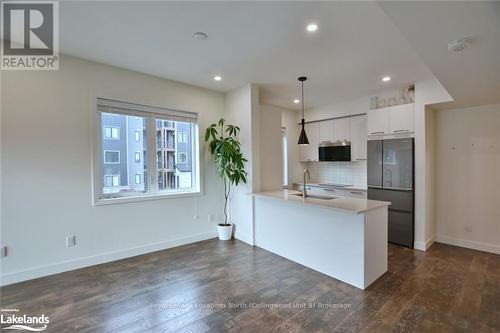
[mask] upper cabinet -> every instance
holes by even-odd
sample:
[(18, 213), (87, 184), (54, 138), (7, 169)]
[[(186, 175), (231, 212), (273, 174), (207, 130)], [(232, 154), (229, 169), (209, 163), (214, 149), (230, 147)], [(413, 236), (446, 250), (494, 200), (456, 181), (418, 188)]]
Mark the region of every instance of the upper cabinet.
[(325, 120), (327, 121), (322, 121), (318, 122), (319, 132), (319, 142), (323, 142), (334, 141), (334, 120)]
[(381, 108), (379, 109), (369, 110), (367, 114), (367, 125), (368, 135), (380, 135), (389, 134), (389, 112), (387, 108)]
[(351, 117), (346, 117), (344, 118), (334, 119), (333, 122), (333, 140), (331, 141), (343, 141), (341, 140), (351, 141), (351, 136), (350, 123)]
[(346, 118), (341, 118), (322, 121), (318, 121), (319, 131), (319, 142), (330, 142), (346, 140), (346, 141), (350, 141), (351, 137), (350, 126), (350, 117), (344, 117)]
[(306, 162), (319, 160), (318, 147), (319, 143), (324, 142), (331, 142), (344, 140), (351, 141), (351, 160), (361, 160), (366, 159), (366, 115), (359, 115), (361, 116), (348, 117), (319, 121), (305, 124), (305, 128), (309, 141), (309, 145), (303, 146), (299, 146), (299, 155), (300, 161)]
[(414, 133), (414, 104), (404, 104), (398, 106), (390, 107), (388, 108), (389, 112), (389, 121), (391, 134), (406, 133)]
[(319, 159), (318, 151), (319, 137), (319, 126), (320, 122), (316, 122), (310, 123), (305, 124), (305, 130), (309, 141), (309, 145), (299, 145), (299, 155), (300, 161), (318, 161)]
[(351, 161), (360, 160), (367, 160), (367, 116), (363, 115), (358, 116), (350, 117), (350, 125), (351, 147)]
[(414, 103), (410, 104), (406, 104), (373, 110), (369, 110), (367, 114), (367, 132), (368, 136), (374, 136), (394, 134), (414, 133)]

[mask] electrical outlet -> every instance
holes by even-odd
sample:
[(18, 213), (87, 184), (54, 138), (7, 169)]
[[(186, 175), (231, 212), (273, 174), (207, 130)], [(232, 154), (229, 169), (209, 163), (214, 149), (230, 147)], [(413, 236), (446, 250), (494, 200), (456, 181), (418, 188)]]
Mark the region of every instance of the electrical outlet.
[(208, 216), (208, 220), (211, 224), (213, 221), (213, 216), (214, 215), (210, 214)]
[(0, 257), (7, 257), (8, 255), (8, 250), (7, 246), (4, 246), (0, 248)]
[(67, 236), (66, 239), (66, 246), (68, 247), (72, 247), (76, 246), (76, 236), (74, 235), (72, 236)]

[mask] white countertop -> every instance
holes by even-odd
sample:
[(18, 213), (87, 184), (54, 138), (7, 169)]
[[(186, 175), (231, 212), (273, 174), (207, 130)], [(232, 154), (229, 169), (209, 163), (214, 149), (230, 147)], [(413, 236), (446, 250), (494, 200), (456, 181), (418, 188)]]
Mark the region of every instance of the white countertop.
[[(278, 190), (276, 191), (254, 193), (253, 196), (260, 197), (283, 200), (296, 203), (315, 206), (332, 209), (354, 214), (362, 214), (368, 211), (390, 205), (390, 202), (372, 200), (348, 197), (332, 196), (335, 199), (327, 200), (307, 197), (305, 200), (301, 196), (297, 196), (294, 194), (301, 194), (301, 192), (290, 190)], [(328, 196), (322, 195), (322, 196), (326, 197)]]
[[(343, 189), (347, 190), (360, 191), (367, 191), (367, 187), (351, 186), (335, 186), (334, 184), (330, 184), (319, 182), (307, 182), (307, 186), (317, 187), (326, 188), (333, 188), (341, 190)], [(294, 183), (294, 185), (302, 186), (304, 184), (301, 182), (297, 182), (299, 183)]]

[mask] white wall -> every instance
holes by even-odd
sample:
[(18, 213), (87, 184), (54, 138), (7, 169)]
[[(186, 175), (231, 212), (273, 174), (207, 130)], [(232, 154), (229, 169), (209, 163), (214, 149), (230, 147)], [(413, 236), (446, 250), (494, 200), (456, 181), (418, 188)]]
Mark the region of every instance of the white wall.
[[(305, 112), (305, 116), (306, 122), (353, 115), (367, 113), (371, 105), (371, 96), (377, 96), (381, 98), (385, 98), (399, 96), (399, 90), (392, 89), (390, 90), (382, 91), (376, 94), (362, 97), (360, 98), (339, 103), (332, 104), (316, 108), (308, 109)], [(300, 113), (297, 113), (297, 122), (299, 122), (301, 117)]]
[(258, 87), (252, 84), (248, 84), (244, 86), (227, 93), (225, 97), (225, 117), (228, 123), (236, 125), (240, 127), (239, 139), (241, 144), (241, 149), (244, 157), (248, 159), (247, 168), (248, 175), (246, 184), (241, 184), (233, 189), (230, 199), (230, 222), (235, 225), (234, 236), (239, 239), (250, 244), (254, 243), (253, 230), (253, 221), (252, 192), (258, 192), (260, 187), (259, 133), (259, 120)]
[(432, 153), (428, 148), (432, 146), (426, 143), (427, 139), (432, 143), (432, 128), (429, 134), (425, 126), (433, 123), (426, 119), (427, 112), (432, 104), (443, 103), (453, 100), (437, 79), (415, 82), (415, 147), (414, 154), (415, 164), (414, 168), (415, 176), (415, 223), (414, 246), (417, 249), (426, 251), (432, 244), (434, 239), (430, 233), (432, 221), (432, 204), (429, 209), (427, 207), (433, 195), (433, 190), (432, 186), (428, 186), (429, 181), (432, 177)]
[(488, 251), (500, 254), (500, 104), (462, 109), (440, 111), (436, 113), (437, 169), (436, 185), (437, 209), (437, 241)]
[(282, 109), (266, 105), (261, 105), (259, 115), (260, 165), (260, 191), (280, 190), (283, 185), (283, 163), (282, 140)]
[[(62, 56), (60, 71), (2, 71), (1, 104), (2, 108), (1, 139), (1, 187), (3, 193), (1, 219), (1, 243), (10, 249), (8, 257), (1, 259), (3, 284), (137, 254), (215, 236), (215, 225), (208, 222), (207, 215), (222, 216), (223, 187), (216, 176), (211, 157), (203, 148), (202, 169), (204, 196), (172, 199), (106, 206), (92, 206), (91, 157), (91, 121), (92, 95), (164, 107), (199, 112), (200, 131), (223, 115), (225, 97), (219, 93), (154, 77), (70, 57)], [(76, 235), (77, 247), (67, 248), (65, 244), (65, 235)]]

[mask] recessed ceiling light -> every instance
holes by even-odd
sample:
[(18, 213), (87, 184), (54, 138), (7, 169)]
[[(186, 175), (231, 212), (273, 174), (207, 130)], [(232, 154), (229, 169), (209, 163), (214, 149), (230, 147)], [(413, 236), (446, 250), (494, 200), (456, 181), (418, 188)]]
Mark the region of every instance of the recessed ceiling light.
[(314, 32), (318, 29), (318, 25), (314, 23), (310, 23), (312, 24), (308, 24), (307, 27), (307, 31), (310, 32)]
[(221, 81), (222, 79), (222, 77), (218, 75), (216, 75), (215, 77), (214, 75), (214, 80), (217, 81)]
[(202, 32), (195, 32), (193, 35), (194, 38), (198, 40), (205, 40), (209, 37), (208, 36), (206, 33)]
[(300, 101), (299, 99), (295, 99), (294, 98), (293, 103), (297, 104), (301, 102)]
[(389, 76), (384, 76), (382, 79), (383, 82), (389, 82), (391, 79), (391, 77)]

